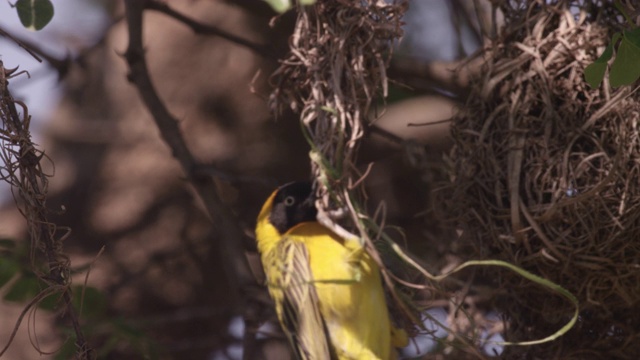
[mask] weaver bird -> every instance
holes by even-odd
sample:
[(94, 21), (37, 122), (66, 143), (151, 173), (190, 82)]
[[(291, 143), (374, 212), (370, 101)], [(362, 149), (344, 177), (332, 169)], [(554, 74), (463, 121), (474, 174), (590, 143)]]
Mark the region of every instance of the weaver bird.
[(274, 301), (278, 318), (287, 337), (292, 346), (297, 359), (364, 359), (396, 359), (396, 352), (393, 347), (405, 346), (408, 341), (405, 332), (392, 327), (390, 320), (378, 266), (365, 250), (357, 238), (344, 239), (317, 222), (314, 195), (311, 184), (307, 182), (293, 182), (276, 189), (266, 201), (258, 217), (256, 232), (257, 244), (266, 276), (269, 292)]

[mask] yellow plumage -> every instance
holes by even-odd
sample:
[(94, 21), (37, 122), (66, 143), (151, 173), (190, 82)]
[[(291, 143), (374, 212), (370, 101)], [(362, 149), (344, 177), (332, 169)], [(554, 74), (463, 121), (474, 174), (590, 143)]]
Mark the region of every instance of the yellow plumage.
[[(317, 222), (315, 216), (311, 187), (309, 183), (291, 183), (276, 190), (265, 203), (258, 217), (256, 233), (258, 247), (267, 278), (270, 293), (275, 303), (278, 317), (299, 359), (395, 359), (395, 352), (392, 348), (392, 331), (378, 267), (356, 239), (345, 240)], [(394, 346), (406, 341), (406, 335), (395, 336)]]

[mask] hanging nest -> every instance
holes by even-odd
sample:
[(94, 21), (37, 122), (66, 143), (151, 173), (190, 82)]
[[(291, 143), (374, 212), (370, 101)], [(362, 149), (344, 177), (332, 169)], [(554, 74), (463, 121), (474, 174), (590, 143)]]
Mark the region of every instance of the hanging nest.
[[(547, 2), (501, 2), (506, 24), (499, 39), (482, 54), (486, 62), (480, 78), (475, 79), (466, 107), (454, 120), (451, 132), (456, 143), (450, 155), (452, 170), (451, 182), (441, 194), (447, 196), (448, 213), (463, 230), (462, 242), (468, 245), (472, 258), (505, 260), (559, 284), (579, 298), (581, 315), (577, 325), (566, 335), (547, 345), (528, 348), (527, 353), (545, 358), (630, 358), (640, 353), (640, 311), (640, 137), (639, 128), (640, 96), (635, 89), (625, 87), (611, 91), (606, 83), (598, 89), (591, 89), (584, 79), (584, 68), (596, 59), (620, 24), (604, 22), (616, 20), (616, 10), (587, 2), (551, 1)], [(572, 305), (513, 273), (488, 268), (485, 272), (502, 291), (497, 305), (509, 320), (508, 336), (512, 342), (544, 338), (559, 329), (572, 315)], [(599, 12), (579, 12), (580, 8)], [(512, 354), (523, 349), (511, 348)]]
[[(383, 267), (384, 252), (389, 253), (388, 244), (381, 240), (380, 219), (371, 219), (365, 207), (362, 185), (368, 171), (361, 171), (357, 165), (357, 151), (374, 104), (387, 96), (387, 77), (386, 73), (395, 43), (402, 35), (401, 20), (407, 6), (407, 0), (384, 1), (380, 0), (353, 1), (349, 0), (319, 0), (312, 6), (298, 6), (295, 28), (289, 42), (290, 51), (270, 79), (274, 88), (269, 101), (273, 113), (278, 113), (287, 107), (299, 114), (302, 132), (310, 146), (310, 161), (319, 199), (316, 203), (319, 221), (345, 238), (355, 237), (361, 240), (369, 253)], [(391, 290), (395, 285), (387, 273), (382, 272), (387, 284)], [(393, 289), (391, 293), (398, 304), (405, 304)], [(408, 320), (405, 325), (410, 332), (413, 328)]]
[[(276, 113), (287, 107), (300, 114), (300, 121), (312, 151), (311, 159), (314, 175), (320, 187), (326, 190), (328, 185), (339, 190), (334, 192), (338, 199), (339, 207), (348, 203), (342, 194), (349, 182), (354, 183), (361, 177), (355, 170), (357, 147), (363, 134), (366, 119), (371, 109), (372, 103), (387, 95), (387, 81), (386, 72), (394, 43), (402, 35), (401, 18), (407, 5), (405, 1), (386, 2), (375, 0), (362, 1), (320, 0), (313, 6), (299, 6), (295, 30), (290, 40), (290, 53), (271, 77), (274, 89), (270, 99), (272, 110)], [(332, 207), (326, 196), (322, 207)]]
[[(363, 135), (367, 117), (374, 102), (387, 94), (387, 82), (386, 71), (395, 41), (402, 35), (401, 19), (407, 4), (404, 0), (388, 2), (378, 0), (358, 1), (334, 0), (319, 0), (312, 6), (298, 6), (298, 15), (293, 35), (290, 40), (290, 52), (271, 77), (274, 89), (270, 97), (270, 107), (277, 114), (287, 107), (299, 114), (302, 131), (311, 148), (309, 156), (319, 198), (317, 205), (319, 212), (318, 220), (344, 237), (356, 236), (364, 241), (375, 255), (370, 236), (374, 232), (362, 221), (368, 216), (359, 196), (363, 177), (356, 165), (357, 148)], [(359, 235), (353, 235), (344, 229), (339, 222)], [(341, 212), (343, 217), (332, 215)]]

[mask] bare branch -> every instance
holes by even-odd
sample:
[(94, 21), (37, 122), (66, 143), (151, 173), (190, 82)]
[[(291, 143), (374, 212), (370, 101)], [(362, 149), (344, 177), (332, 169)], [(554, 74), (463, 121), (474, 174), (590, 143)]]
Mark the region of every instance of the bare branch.
[(73, 60), (68, 56), (63, 59), (59, 59), (51, 55), (45, 51), (39, 46), (34, 43), (24, 39), (21, 39), (9, 33), (0, 26), (0, 35), (7, 37), (24, 49), (40, 63), (43, 59), (56, 69), (59, 75), (59, 78), (63, 78), (67, 73)]
[(439, 61), (427, 62), (420, 59), (409, 57), (400, 57), (396, 56), (392, 61), (388, 72), (389, 76), (416, 89), (433, 91), (436, 90), (443, 90), (453, 94), (463, 102), (468, 91), (469, 78), (479, 71), (482, 60), (482, 56), (473, 56), (471, 61), (467, 60), (455, 61), (451, 62)]
[(157, 11), (175, 19), (191, 28), (194, 33), (201, 35), (215, 35), (234, 43), (245, 47), (264, 57), (271, 58), (275, 58), (275, 56), (268, 46), (256, 43), (225, 31), (213, 26), (201, 23), (188, 17), (173, 9), (166, 3), (154, 0), (146, 1), (146, 9)]
[(47, 52), (35, 43), (15, 36), (0, 27), (0, 35), (8, 38), (24, 49), (35, 58), (38, 62), (42, 62), (43, 59), (51, 66), (55, 69), (58, 74), (58, 80), (63, 79), (68, 73), (72, 65), (78, 63), (82, 66), (85, 58), (89, 53), (103, 44), (109, 29), (114, 25), (121, 21), (122, 17), (121, 16), (114, 19), (104, 32), (102, 37), (97, 42), (81, 51), (77, 56), (73, 57), (69, 55), (62, 59), (56, 57)]
[[(143, 101), (154, 119), (163, 139), (171, 149), (173, 155), (178, 161), (189, 180), (202, 200), (209, 214), (222, 234), (218, 240), (221, 257), (225, 262), (226, 275), (231, 284), (238, 284), (241, 288), (255, 283), (240, 245), (243, 234), (238, 222), (227, 207), (223, 204), (217, 192), (212, 178), (208, 176), (197, 176), (195, 172), (199, 165), (189, 150), (182, 136), (177, 121), (170, 113), (158, 95), (151, 80), (147, 66), (143, 46), (142, 30), (143, 26), (143, 12), (149, 5), (150, 1), (129, 0), (125, 2), (126, 12), (126, 19), (129, 30), (129, 44), (124, 56), (130, 68), (129, 79), (137, 88)], [(230, 296), (239, 304), (243, 303), (238, 288), (232, 288)]]
[(9, 33), (1, 27), (0, 28), (0, 35), (8, 38), (15, 42), (17, 45), (21, 47), (26, 51), (35, 59), (39, 62), (42, 62), (42, 59), (38, 56), (39, 54), (35, 51), (32, 48), (26, 41), (22, 40), (19, 39)]

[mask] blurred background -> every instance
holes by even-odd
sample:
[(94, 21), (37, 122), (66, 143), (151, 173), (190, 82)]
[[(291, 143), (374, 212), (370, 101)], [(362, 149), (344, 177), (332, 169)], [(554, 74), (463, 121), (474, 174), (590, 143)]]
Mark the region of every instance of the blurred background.
[[(309, 177), (308, 145), (301, 135), (297, 117), (289, 112), (275, 119), (266, 104), (270, 89), (268, 78), (284, 55), (295, 18), (291, 12), (277, 17), (268, 5), (259, 0), (225, 1), (190, 0), (166, 2), (175, 10), (199, 22), (216, 27), (270, 49), (267, 56), (215, 35), (198, 35), (173, 18), (156, 11), (145, 11), (144, 44), (150, 73), (158, 93), (179, 124), (190, 150), (205, 167), (201, 171), (213, 178), (224, 203), (232, 211), (245, 235), (239, 239), (257, 277), (254, 297), (261, 305), (252, 325), (243, 323), (247, 316), (223, 272), (226, 255), (216, 244), (221, 228), (213, 224), (157, 128), (135, 87), (127, 80), (128, 68), (123, 55), (128, 41), (122, 1), (70, 0), (55, 3), (55, 17), (45, 29), (34, 33), (23, 28), (9, 2), (0, 2), (0, 29), (40, 49), (58, 62), (38, 62), (8, 38), (0, 37), (0, 58), (6, 67), (29, 71), (9, 81), (13, 96), (28, 105), (33, 139), (51, 160), (46, 171), (51, 174), (47, 204), (51, 210), (50, 221), (73, 229), (64, 242), (64, 252), (70, 257), (76, 286), (83, 284), (89, 268), (83, 320), (90, 345), (99, 351), (99, 358), (238, 359), (242, 355), (244, 331), (258, 332), (250, 358), (284, 359), (288, 354), (276, 326), (260, 324), (274, 319), (265, 290), (259, 286), (261, 277), (252, 233), (256, 216), (265, 198), (278, 184)], [(405, 19), (405, 36), (396, 48), (389, 75), (392, 80), (388, 105), (381, 116), (370, 116), (373, 126), (364, 139), (360, 155), (362, 169), (373, 163), (367, 184), (371, 209), (385, 201), (388, 223), (404, 228), (407, 248), (425, 261), (434, 272), (458, 260), (451, 252), (453, 233), (441, 225), (430, 194), (434, 183), (443, 177), (442, 155), (451, 145), (448, 122), (458, 105), (465, 101), (467, 74), (452, 69), (482, 44), (476, 15), (489, 10), (487, 1), (411, 1)], [(67, 358), (75, 350), (60, 312), (39, 310), (32, 321), (24, 322), (3, 359)], [(26, 225), (7, 186), (0, 184), (0, 237), (27, 248)], [(12, 295), (0, 303), (0, 341), (5, 345), (30, 293)], [(446, 313), (443, 307), (434, 306), (432, 316), (444, 322)], [(4, 295), (12, 291), (11, 282), (1, 290)], [(435, 329), (437, 338), (447, 335)]]

